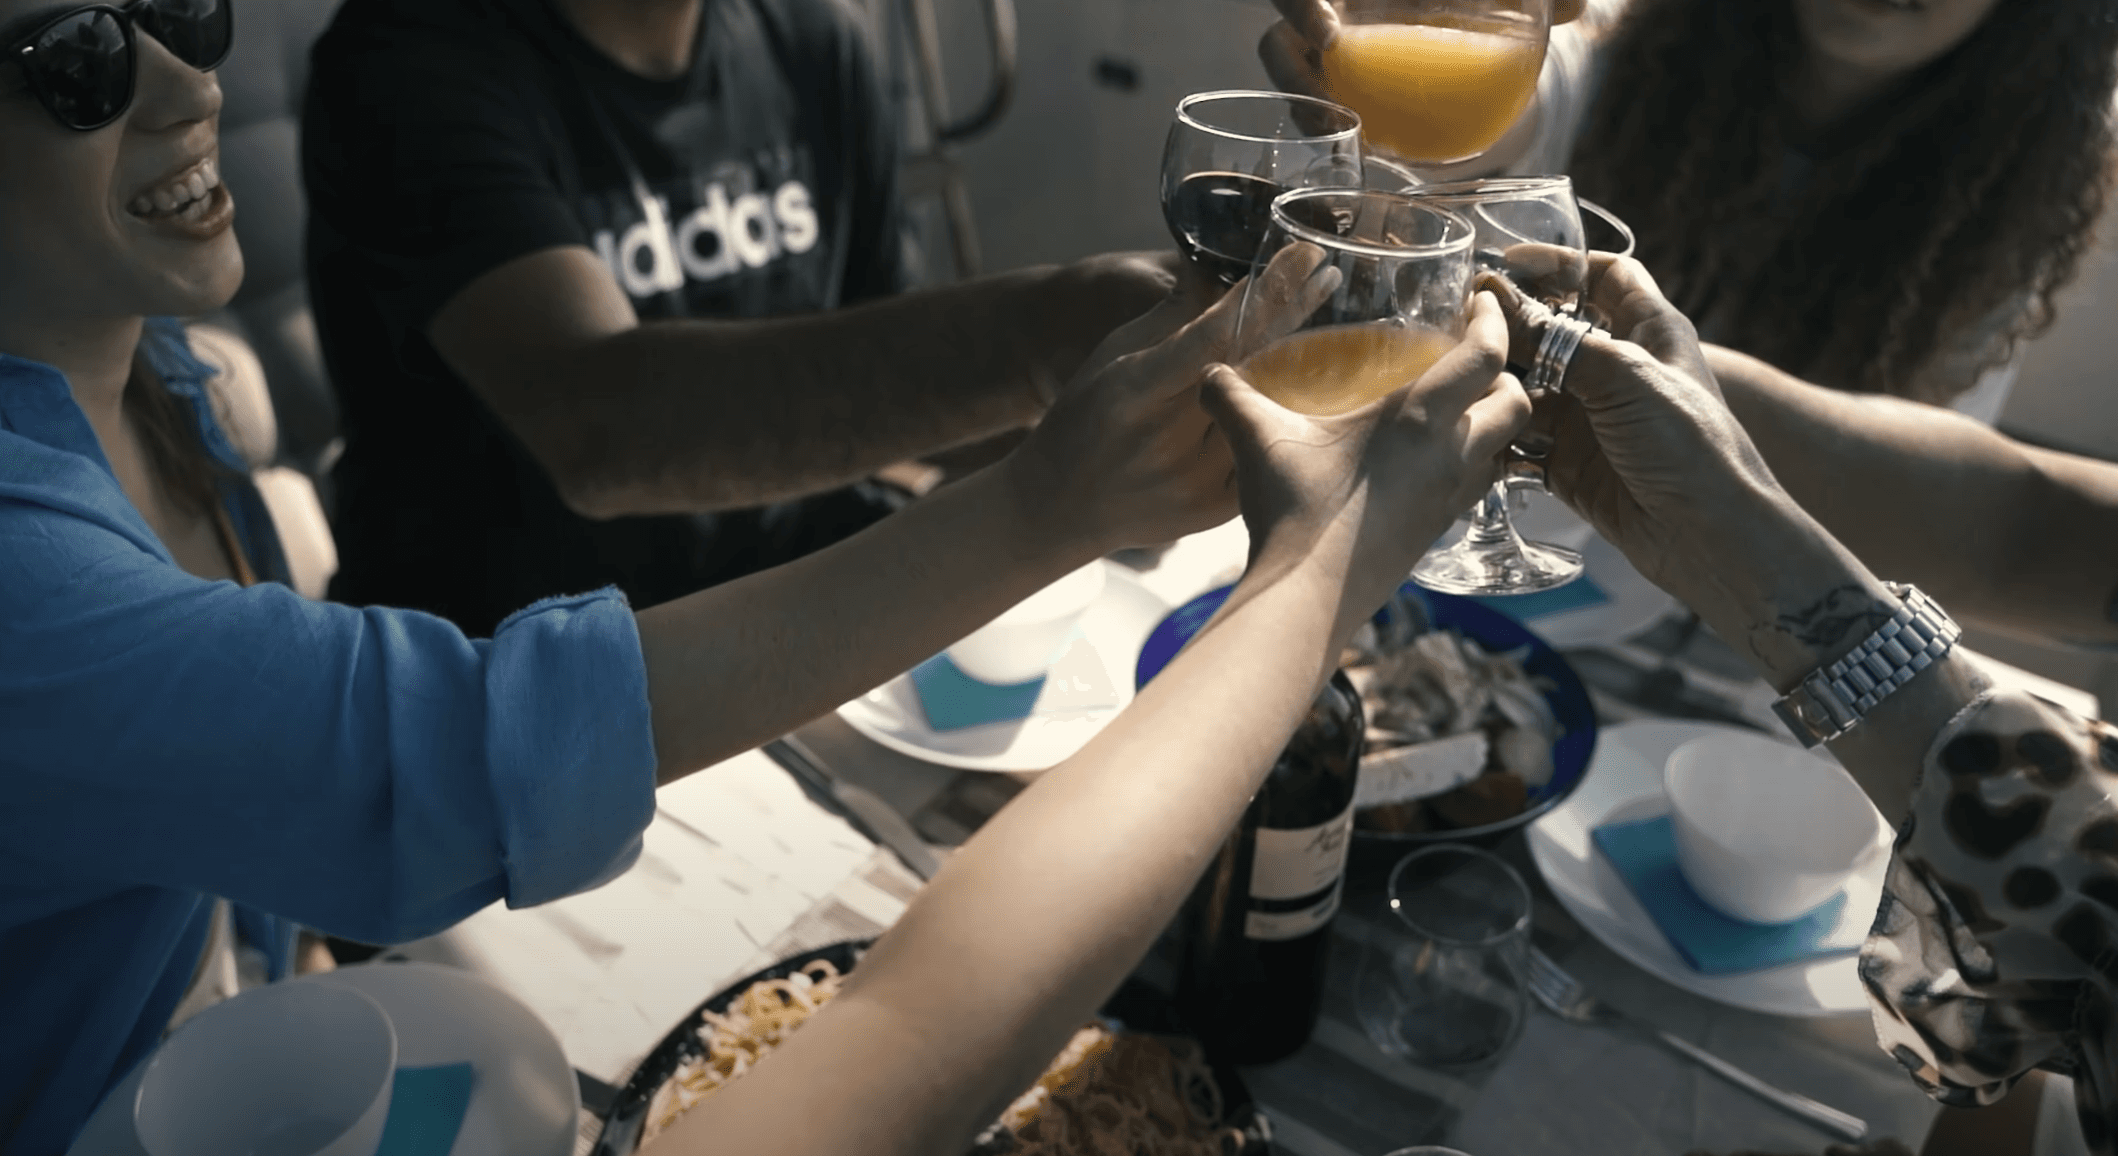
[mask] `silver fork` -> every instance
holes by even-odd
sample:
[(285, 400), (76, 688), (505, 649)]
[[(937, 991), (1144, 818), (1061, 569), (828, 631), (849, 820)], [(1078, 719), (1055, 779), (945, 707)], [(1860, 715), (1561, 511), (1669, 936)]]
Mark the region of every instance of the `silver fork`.
[(1799, 1094), (1778, 1088), (1677, 1036), (1627, 1017), (1623, 1012), (1586, 991), (1579, 982), (1533, 945), (1530, 949), (1530, 991), (1537, 1001), (1560, 1018), (1579, 1024), (1625, 1026), (1642, 1031), (1732, 1083), (1833, 1134), (1855, 1142), (1863, 1139), (1869, 1130), (1864, 1120)]

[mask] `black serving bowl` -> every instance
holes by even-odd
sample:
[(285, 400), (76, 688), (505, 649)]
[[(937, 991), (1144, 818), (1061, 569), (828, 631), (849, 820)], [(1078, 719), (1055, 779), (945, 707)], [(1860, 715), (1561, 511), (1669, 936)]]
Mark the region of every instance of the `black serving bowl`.
[[(828, 961), (844, 974), (852, 971), (873, 941), (867, 939), (837, 943), (789, 958), (731, 984), (702, 1003), (666, 1034), (623, 1087), (590, 1156), (629, 1156), (637, 1150), (654, 1094), (674, 1075), (685, 1059), (702, 1054), (703, 1048), (698, 1032), (706, 1012), (721, 1014), (751, 985), (767, 979), (784, 979), (818, 960)], [(1102, 1009), (1104, 1018), (1122, 1029), (1140, 1033), (1168, 1035), (1183, 1034), (1167, 996), (1135, 979), (1129, 979)], [(1234, 1068), (1208, 1055), (1208, 1061), (1221, 1094), (1224, 1125), (1242, 1129), (1249, 1140), (1239, 1156), (1270, 1156), (1270, 1126)]]

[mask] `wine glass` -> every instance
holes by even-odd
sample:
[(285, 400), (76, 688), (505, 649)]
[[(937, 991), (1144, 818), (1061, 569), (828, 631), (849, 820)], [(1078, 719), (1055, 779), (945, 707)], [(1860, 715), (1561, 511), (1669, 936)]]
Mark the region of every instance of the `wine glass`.
[[(1588, 199), (1577, 195), (1577, 203), (1581, 209), (1587, 248), (1592, 252), (1608, 253), (1617, 257), (1632, 256), (1636, 246), (1636, 238), (1630, 227), (1617, 215)], [(1578, 307), (1577, 315), (1600, 328), (1608, 329), (1608, 319), (1595, 306), (1584, 300)]]
[(1497, 143), (1524, 111), (1535, 92), (1547, 48), (1552, 14), (1552, 0), (1334, 0), (1341, 22), (1338, 40), (1318, 55), (1320, 91), (1359, 114), (1368, 148), (1420, 166), (1438, 166), (1476, 158)]
[(1253, 279), (1241, 305), (1237, 326), (1241, 373), (1257, 390), (1291, 410), (1323, 417), (1349, 412), (1413, 382), (1460, 341), (1467, 317), (1473, 231), (1468, 222), (1451, 210), (1401, 194), (1359, 189), (1324, 188), (1291, 191), (1275, 199), (1257, 259), (1260, 266), (1287, 245), (1305, 243), (1320, 247), (1340, 278), (1330, 297), (1306, 318), (1291, 324), (1283, 318), (1271, 320), (1252, 298), (1258, 282)]
[(1165, 219), (1180, 249), (1203, 271), (1229, 286), (1249, 273), (1268, 222), (1271, 201), (1290, 188), (1358, 186), (1362, 172), (1358, 117), (1348, 110), (1318, 98), (1270, 92), (1231, 90), (1191, 94), (1178, 103), (1162, 159), (1161, 196)]
[[(1474, 261), (1478, 267), (1504, 275), (1526, 293), (1562, 314), (1572, 315), (1579, 306), (1588, 270), (1585, 231), (1569, 178), (1561, 176), (1486, 179), (1423, 184), (1406, 192), (1415, 199), (1449, 208), (1464, 216), (1474, 226)], [(1511, 479), (1502, 479), (1482, 498), (1464, 535), (1454, 543), (1431, 551), (1413, 568), (1412, 579), (1428, 589), (1464, 595), (1508, 595), (1549, 589), (1579, 578), (1585, 567), (1579, 552), (1547, 543), (1524, 541), (1508, 518)], [(1540, 457), (1550, 446), (1525, 442), (1510, 451), (1531, 458)]]

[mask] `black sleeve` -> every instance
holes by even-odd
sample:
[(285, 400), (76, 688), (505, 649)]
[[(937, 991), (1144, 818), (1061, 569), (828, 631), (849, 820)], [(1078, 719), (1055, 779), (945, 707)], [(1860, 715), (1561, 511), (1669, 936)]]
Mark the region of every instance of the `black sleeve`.
[(541, 249), (589, 243), (583, 227), (558, 184), (549, 127), (557, 115), (539, 95), (523, 52), (507, 28), (479, 27), (475, 16), (428, 20), (405, 15), (408, 5), (349, 5), (317, 47), (303, 118), (303, 168), (316, 235), (331, 235), (364, 268), (385, 321), (398, 332), (424, 332), (436, 312), (465, 285), (492, 268)]
[(901, 107), (887, 79), (875, 44), (865, 24), (848, 12), (837, 22), (841, 31), (838, 73), (844, 102), (843, 123), (849, 127), (851, 226), (843, 300), (847, 304), (893, 295), (910, 287), (910, 272), (906, 258), (907, 233), (900, 178), (901, 152)]

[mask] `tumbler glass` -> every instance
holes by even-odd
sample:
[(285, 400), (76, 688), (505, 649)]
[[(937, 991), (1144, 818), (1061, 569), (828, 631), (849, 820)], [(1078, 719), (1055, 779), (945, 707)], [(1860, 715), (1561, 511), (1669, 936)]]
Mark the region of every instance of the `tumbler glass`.
[(1438, 846), (1414, 852), (1396, 864), (1388, 883), (1390, 915), (1365, 950), (1356, 983), (1357, 1013), (1372, 1041), (1384, 1052), (1416, 1064), (1441, 1068), (1472, 1067), (1500, 1056), (1519, 1035), (1527, 1016), (1526, 986), (1531, 896), (1521, 877), (1503, 861), (1483, 851), (1463, 846)]

